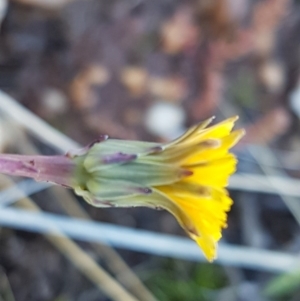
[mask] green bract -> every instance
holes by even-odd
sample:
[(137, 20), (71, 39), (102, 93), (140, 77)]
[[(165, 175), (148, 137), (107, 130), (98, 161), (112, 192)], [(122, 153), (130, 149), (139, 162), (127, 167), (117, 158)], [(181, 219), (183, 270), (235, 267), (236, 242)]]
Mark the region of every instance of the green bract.
[(110, 139), (95, 144), (81, 151), (69, 155), (76, 164), (76, 170), (74, 178), (74, 188), (76, 193), (95, 206), (126, 206), (126, 203), (120, 201), (130, 197), (141, 195), (148, 195), (153, 193), (151, 187), (169, 184), (177, 181), (187, 174), (187, 171), (174, 164), (162, 163), (160, 154), (165, 148), (161, 145), (156, 143), (135, 141), (126, 141)]

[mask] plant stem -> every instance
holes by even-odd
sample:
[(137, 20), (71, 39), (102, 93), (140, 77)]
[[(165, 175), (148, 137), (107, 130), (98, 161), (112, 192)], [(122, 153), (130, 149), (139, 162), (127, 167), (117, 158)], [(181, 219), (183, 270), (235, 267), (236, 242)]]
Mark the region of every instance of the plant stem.
[(73, 185), (72, 175), (74, 174), (75, 167), (75, 163), (71, 159), (66, 156), (62, 155), (56, 156), (33, 156), (5, 154), (0, 154), (0, 173), (2, 173), (14, 176), (21, 176), (33, 178), (37, 181), (42, 181), (51, 182), (68, 187), (72, 187)]

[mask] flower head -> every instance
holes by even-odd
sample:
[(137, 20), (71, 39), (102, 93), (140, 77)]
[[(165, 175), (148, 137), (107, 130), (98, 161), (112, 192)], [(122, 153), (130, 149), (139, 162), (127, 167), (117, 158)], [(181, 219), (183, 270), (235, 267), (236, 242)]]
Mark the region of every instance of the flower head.
[(227, 186), (229, 177), (235, 170), (237, 161), (233, 154), (229, 153), (229, 149), (236, 144), (244, 134), (243, 130), (231, 131), (237, 118), (233, 117), (211, 127), (207, 127), (212, 119), (191, 128), (183, 135), (170, 143), (163, 144), (146, 142), (114, 140), (103, 137), (102, 141), (94, 144), (78, 152), (69, 153), (68, 157), (74, 161), (76, 166), (71, 185), (77, 194), (83, 197), (88, 202), (96, 207), (114, 206), (118, 207), (145, 206), (156, 208), (163, 208), (172, 213), (189, 236), (196, 241), (203, 251), (207, 259), (211, 262), (216, 256), (216, 247), (221, 235), (222, 228), (226, 228), (227, 213), (230, 209), (232, 202), (225, 187)]
[(227, 213), (233, 203), (226, 189), (228, 178), (235, 170), (237, 161), (229, 151), (244, 134), (243, 130), (231, 131), (237, 118), (233, 117), (211, 127), (207, 127), (212, 119), (191, 128), (184, 135), (169, 143), (163, 144), (146, 142), (114, 140), (104, 136), (97, 142), (81, 150), (70, 152), (65, 156), (31, 156), (0, 154), (0, 172), (12, 175), (31, 177), (39, 181), (46, 181), (72, 188), (89, 203), (97, 207), (114, 206), (118, 207), (145, 206), (156, 208), (163, 208), (172, 213), (189, 236), (196, 241), (203, 251), (208, 260), (212, 261), (216, 256), (216, 247), (221, 235), (222, 228), (226, 228)]

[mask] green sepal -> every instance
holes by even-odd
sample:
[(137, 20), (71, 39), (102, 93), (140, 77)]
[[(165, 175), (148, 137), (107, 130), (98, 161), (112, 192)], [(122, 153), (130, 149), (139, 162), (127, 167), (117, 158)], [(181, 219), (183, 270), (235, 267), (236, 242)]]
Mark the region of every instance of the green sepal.
[(149, 194), (152, 190), (149, 188), (132, 182), (115, 180), (116, 181), (104, 180), (98, 181), (95, 179), (90, 179), (87, 183), (87, 188), (93, 196), (99, 200), (117, 200), (128, 197), (131, 197), (142, 194)]
[(127, 181), (140, 184), (146, 186), (152, 186), (169, 184), (177, 181), (181, 179), (185, 171), (177, 166), (164, 164), (144, 163), (141, 159), (129, 163), (121, 164), (111, 165), (111, 168), (102, 169), (95, 165), (95, 166), (92, 170), (92, 177), (100, 183), (103, 180), (112, 180)]
[(161, 148), (159, 144), (155, 143), (148, 142), (132, 141), (126, 141), (125, 144), (123, 140), (111, 139), (98, 143), (94, 144), (88, 152), (84, 162), (84, 165), (87, 170), (91, 170), (96, 165), (101, 168), (106, 168), (106, 165), (100, 163), (108, 156), (121, 152), (128, 155), (132, 154), (138, 157), (147, 155), (156, 151)]

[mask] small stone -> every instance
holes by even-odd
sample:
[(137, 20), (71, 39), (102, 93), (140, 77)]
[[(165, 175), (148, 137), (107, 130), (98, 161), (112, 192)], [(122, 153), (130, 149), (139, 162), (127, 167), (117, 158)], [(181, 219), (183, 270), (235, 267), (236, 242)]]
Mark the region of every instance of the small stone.
[(51, 114), (49, 115), (54, 115), (63, 113), (67, 110), (68, 106), (68, 101), (66, 95), (61, 91), (57, 89), (53, 88), (49, 88), (45, 90), (41, 100), (42, 100), (43, 105), (46, 109), (48, 114), (49, 113)]
[(7, 10), (8, 1), (6, 0), (0, 0), (0, 26), (6, 14)]
[(111, 80), (111, 75), (108, 69), (104, 66), (100, 64), (93, 64), (88, 66), (79, 72), (72, 82), (70, 86), (70, 96), (74, 103), (77, 108), (82, 109), (89, 109), (93, 108), (98, 104), (99, 100), (99, 96), (95, 89), (97, 87), (101, 87), (107, 84)]
[(269, 60), (262, 65), (260, 69), (260, 75), (261, 79), (269, 91), (273, 93), (277, 93), (281, 91), (283, 87), (284, 83), (284, 77), (285, 79), (283, 67), (279, 62), (273, 60)]
[(132, 96), (137, 97), (138, 97), (142, 95), (146, 92), (146, 88), (148, 77), (147, 71), (144, 68), (131, 66), (132, 67), (127, 66), (129, 67), (124, 68), (121, 73), (121, 80), (122, 82), (126, 87), (128, 89)]
[(183, 78), (177, 76), (173, 77), (163, 77), (151, 76), (149, 79), (148, 88), (150, 93), (155, 97), (174, 103), (181, 103), (184, 98), (186, 94), (187, 89), (186, 88), (186, 84)]
[(152, 133), (160, 136), (166, 139), (173, 139), (179, 136), (184, 130), (184, 123), (186, 118), (184, 110), (179, 106), (170, 103), (162, 102), (157, 102), (151, 106), (148, 110), (146, 114), (145, 120), (145, 124), (148, 130)]
[(298, 85), (291, 93), (289, 97), (289, 100), (290, 106), (294, 113), (300, 118), (300, 85)]

